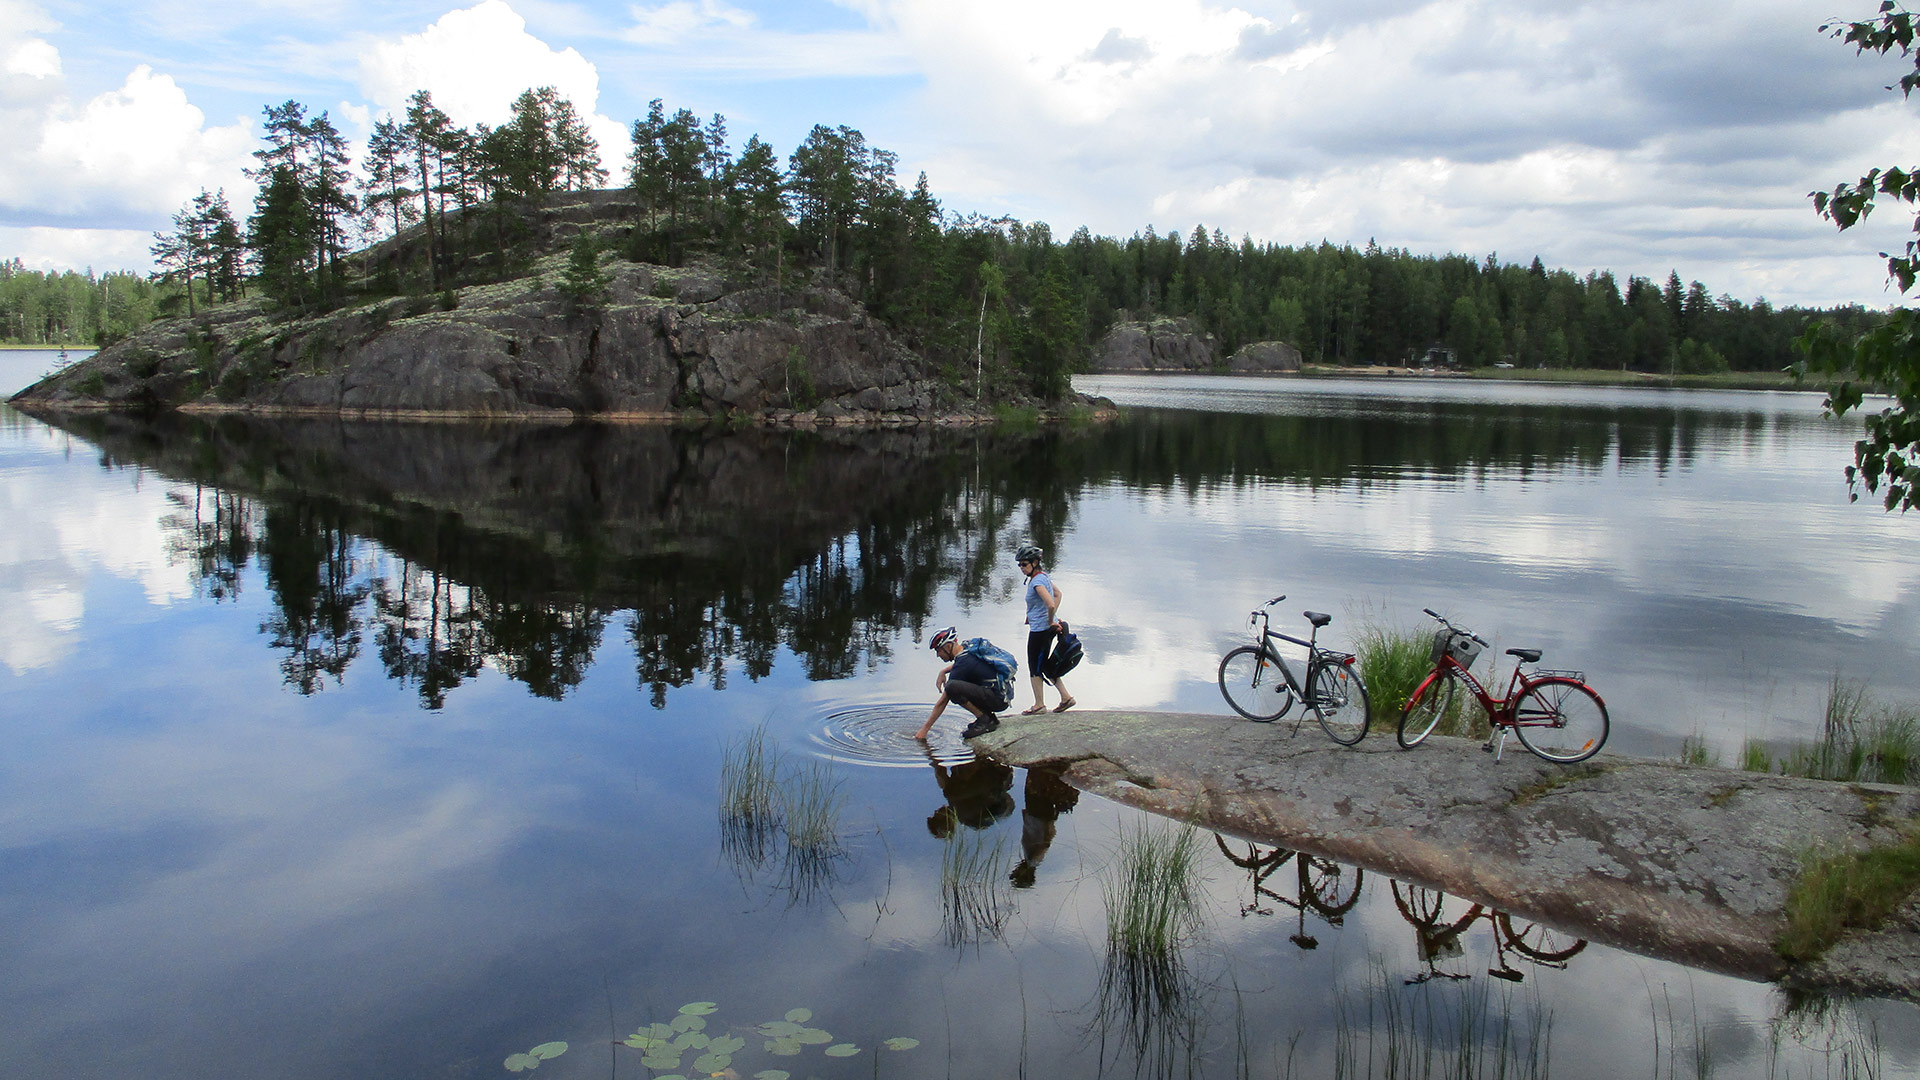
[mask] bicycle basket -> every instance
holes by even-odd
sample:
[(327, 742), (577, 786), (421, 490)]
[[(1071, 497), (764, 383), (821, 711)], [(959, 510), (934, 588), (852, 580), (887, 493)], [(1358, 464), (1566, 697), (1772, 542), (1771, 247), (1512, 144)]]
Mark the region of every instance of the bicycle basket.
[(1447, 651), (1461, 667), (1471, 668), (1484, 648), (1484, 644), (1467, 633), (1454, 633), (1447, 645)]

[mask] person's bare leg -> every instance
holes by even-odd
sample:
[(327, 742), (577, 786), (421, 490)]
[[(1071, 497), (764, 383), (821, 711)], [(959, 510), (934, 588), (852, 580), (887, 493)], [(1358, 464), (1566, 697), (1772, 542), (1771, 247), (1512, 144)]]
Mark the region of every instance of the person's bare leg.
[(1045, 681), (1042, 676), (1034, 676), (1031, 680), (1034, 700), (1034, 704), (1029, 708), (1023, 711), (1023, 715), (1033, 715), (1045, 712), (1047, 708), (1044, 701), (1044, 691)]
[(1056, 678), (1053, 683), (1059, 698), (1059, 704), (1054, 708), (1054, 712), (1064, 712), (1073, 707), (1077, 704), (1076, 700), (1066, 688), (1062, 680)]

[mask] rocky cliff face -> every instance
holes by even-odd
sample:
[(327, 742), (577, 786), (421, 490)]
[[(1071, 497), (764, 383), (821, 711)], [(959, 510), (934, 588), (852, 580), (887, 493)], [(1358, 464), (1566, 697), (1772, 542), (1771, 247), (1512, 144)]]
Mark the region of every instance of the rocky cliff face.
[(551, 258), (528, 278), (423, 297), (387, 298), (292, 322), (276, 321), (262, 302), (228, 305), (198, 319), (162, 321), (21, 393), (14, 402), (27, 407), (173, 407), (372, 416), (439, 415), (483, 417), (561, 415), (660, 417), (684, 412), (743, 413), (766, 419), (904, 421), (973, 416), (984, 413), (846, 296), (828, 288), (728, 290), (716, 275), (615, 261), (607, 294), (597, 303), (576, 305), (543, 281), (557, 280), (562, 268)]
[(1118, 323), (1094, 346), (1090, 366), (1096, 372), (1212, 371), (1259, 372), (1297, 371), (1302, 360), (1297, 349), (1283, 342), (1250, 342), (1222, 362), (1215, 337), (1199, 332), (1189, 319), (1181, 319)]

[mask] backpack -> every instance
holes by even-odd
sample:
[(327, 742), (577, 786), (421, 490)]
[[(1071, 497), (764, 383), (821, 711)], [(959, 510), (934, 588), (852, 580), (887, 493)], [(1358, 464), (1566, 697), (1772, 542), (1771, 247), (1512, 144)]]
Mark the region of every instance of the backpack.
[(1052, 649), (1042, 665), (1041, 673), (1050, 683), (1076, 668), (1085, 655), (1079, 638), (1071, 632), (1067, 623), (1063, 621), (1059, 625), (1059, 632)]
[(1012, 702), (1014, 694), (1014, 678), (1018, 670), (1018, 662), (1013, 656), (984, 638), (976, 638), (963, 642), (960, 651), (972, 654), (992, 666), (995, 675), (985, 687), (998, 696), (1001, 703), (1000, 708), (1004, 709)]

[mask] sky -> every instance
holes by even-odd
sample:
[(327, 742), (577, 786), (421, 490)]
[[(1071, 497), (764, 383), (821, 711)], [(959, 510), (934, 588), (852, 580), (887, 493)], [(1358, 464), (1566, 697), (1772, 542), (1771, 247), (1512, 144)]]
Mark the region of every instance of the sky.
[(1844, 234), (1814, 215), (1808, 195), (1879, 167), (1920, 161), (1920, 106), (1887, 89), (1911, 63), (1866, 56), (1818, 31), (1824, 21), (1872, 16), (1874, 0), (1605, 0), (1301, 0), (1228, 4), (1189, 0), (682, 0), (607, 3), (567, 0), (0, 0), (0, 254), (39, 269), (151, 270), (150, 235), (199, 190), (223, 188), (244, 213), (263, 106), (296, 99), (356, 140), (422, 87), (460, 124), (498, 123), (520, 90), (552, 84), (590, 118), (606, 164), (619, 177), (630, 125), (652, 101), (724, 118), (736, 148), (754, 133), (787, 156), (815, 124), (858, 128), (869, 144), (897, 153), (903, 187), (923, 171), (945, 210), (1046, 222), (1060, 239), (1082, 226), (1108, 237), (1206, 228), (1260, 243), (1367, 245), (1589, 271), (1703, 282), (1712, 295), (1812, 306), (1897, 303), (1878, 253), (1906, 244), (1915, 219), (1892, 208)]

